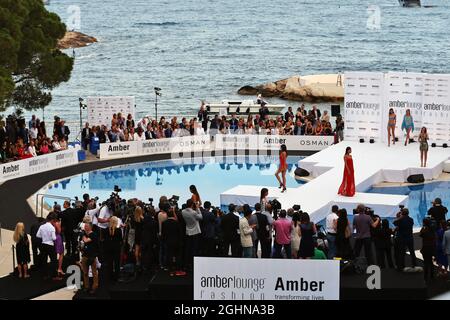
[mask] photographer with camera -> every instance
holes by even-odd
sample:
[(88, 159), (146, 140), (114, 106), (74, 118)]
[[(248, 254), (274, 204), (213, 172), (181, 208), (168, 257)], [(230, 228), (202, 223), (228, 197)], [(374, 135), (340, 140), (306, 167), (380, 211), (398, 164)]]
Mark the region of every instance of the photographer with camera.
[[(95, 293), (98, 288), (99, 281), (98, 280), (97, 259), (99, 252), (99, 245), (97, 233), (93, 232), (93, 227), (91, 222), (85, 222), (84, 225), (84, 233), (82, 237), (82, 256), (81, 263), (83, 274), (83, 282), (84, 290), (87, 291), (91, 294), (95, 294)], [(91, 290), (89, 291), (89, 267), (90, 267), (92, 272), (93, 278), (93, 284)]]
[(432, 227), (436, 230), (437, 227), (441, 221), (446, 221), (446, 215), (448, 211), (446, 207), (442, 205), (442, 200), (439, 198), (435, 198), (433, 202), (432, 203), (432, 207), (429, 209), (427, 214), (433, 219), (432, 223), (433, 223)]
[(374, 212), (370, 208), (366, 207), (362, 204), (359, 204), (354, 212), (353, 227), (356, 231), (355, 236), (356, 242), (355, 240), (354, 252), (355, 258), (359, 257), (362, 247), (364, 246), (365, 257), (369, 266), (373, 264), (372, 249), (371, 228), (376, 228), (380, 222), (380, 218), (374, 217), (373, 219)]
[(417, 267), (416, 266), (416, 257), (415, 253), (414, 244), (413, 231), (414, 221), (409, 215), (409, 210), (406, 208), (402, 208), (399, 215), (394, 222), (394, 224), (397, 228), (396, 238), (398, 246), (398, 255), (397, 270), (402, 272), (405, 267), (405, 262), (406, 248), (409, 252), (411, 257), (411, 263), (413, 268)]
[(198, 255), (198, 249), (201, 232), (200, 227), (199, 221), (203, 220), (203, 217), (197, 204), (192, 199), (188, 199), (186, 203), (186, 208), (182, 211), (182, 215), (186, 225), (185, 229), (186, 233), (186, 267), (191, 270), (193, 266), (193, 257)]

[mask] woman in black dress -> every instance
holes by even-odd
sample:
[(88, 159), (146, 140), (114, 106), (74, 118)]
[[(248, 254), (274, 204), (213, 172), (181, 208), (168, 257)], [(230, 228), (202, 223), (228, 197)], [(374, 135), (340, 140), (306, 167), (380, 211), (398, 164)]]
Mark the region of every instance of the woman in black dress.
[(120, 268), (120, 258), (122, 243), (123, 236), (122, 235), (122, 231), (119, 225), (119, 219), (113, 215), (110, 220), (109, 229), (105, 236), (104, 246), (105, 254), (105, 258), (109, 275), (112, 280), (118, 280), (119, 276)]
[(22, 222), (18, 222), (16, 225), (14, 234), (13, 239), (16, 244), (16, 254), (19, 274), (19, 278), (29, 278), (28, 269), (28, 263), (30, 263), (30, 257), (29, 244), (28, 235), (26, 234), (24, 225)]
[(338, 218), (336, 224), (336, 246), (337, 252), (336, 256), (346, 260), (352, 259), (352, 249), (350, 243), (350, 238), (352, 234), (352, 229), (351, 229), (349, 221), (347, 217), (347, 213), (346, 209), (339, 209), (337, 215), (338, 213)]
[(135, 252), (136, 266), (140, 266), (141, 264), (141, 246), (142, 240), (143, 222), (144, 218), (143, 209), (139, 206), (137, 206), (135, 210), (133, 219), (131, 221), (131, 228), (135, 230), (135, 238), (134, 242), (135, 248)]
[(301, 259), (311, 259), (314, 255), (314, 241), (313, 237), (317, 232), (315, 224), (310, 221), (310, 216), (306, 213), (302, 213), (300, 219), (301, 224), (300, 225), (300, 236), (301, 238), (298, 256)]

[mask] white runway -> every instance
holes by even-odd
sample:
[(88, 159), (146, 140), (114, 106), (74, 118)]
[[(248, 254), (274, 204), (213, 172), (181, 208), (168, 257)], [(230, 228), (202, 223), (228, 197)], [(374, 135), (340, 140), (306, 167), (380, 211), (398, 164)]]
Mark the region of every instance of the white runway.
[[(332, 146), (300, 161), (299, 166), (309, 171), (315, 179), (297, 188), (288, 189), (284, 194), (278, 188), (267, 186), (254, 186), (240, 185), (221, 194), (221, 203), (226, 205), (230, 203), (239, 204), (247, 203), (253, 205), (259, 201), (260, 188), (269, 187), (269, 197), (278, 199), (284, 208), (289, 208), (296, 204), (300, 205), (303, 211), (307, 211), (315, 222), (322, 220), (330, 210), (331, 205), (336, 204), (346, 209), (350, 215), (357, 204), (362, 203), (374, 209), (377, 214), (383, 217), (393, 216), (398, 210), (398, 204), (407, 204), (408, 196), (365, 193), (372, 185), (382, 182), (407, 182), (408, 175), (415, 174), (423, 174), (426, 180), (436, 179), (443, 171), (444, 162), (450, 159), (450, 149), (438, 148), (430, 148), (428, 154), (428, 161), (427, 168), (420, 168), (420, 155), (418, 142), (405, 146), (398, 142), (390, 147), (380, 143), (375, 144), (352, 142), (344, 142)], [(337, 191), (342, 181), (344, 164), (343, 159), (346, 146), (352, 147), (355, 172), (355, 180), (357, 193), (353, 198), (338, 196)], [(274, 186), (278, 186), (274, 176)]]

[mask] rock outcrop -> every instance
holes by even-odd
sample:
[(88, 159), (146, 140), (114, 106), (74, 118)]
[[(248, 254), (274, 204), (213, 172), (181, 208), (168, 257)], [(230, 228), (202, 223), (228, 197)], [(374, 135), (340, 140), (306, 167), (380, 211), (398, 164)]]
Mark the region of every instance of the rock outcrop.
[(338, 84), (338, 74), (326, 74), (324, 75), (302, 76), (293, 76), (289, 78), (255, 86), (244, 86), (238, 90), (238, 94), (245, 95), (255, 95), (260, 93), (265, 97), (277, 97), (288, 100), (310, 102), (334, 102), (343, 101), (344, 97), (344, 93), (343, 84), (344, 78), (342, 75), (342, 84)]
[(58, 41), (58, 46), (57, 44), (58, 49), (62, 49), (77, 48), (84, 47), (93, 43), (97, 42), (97, 39), (93, 37), (87, 35), (80, 32), (72, 31), (68, 31), (63, 38)]

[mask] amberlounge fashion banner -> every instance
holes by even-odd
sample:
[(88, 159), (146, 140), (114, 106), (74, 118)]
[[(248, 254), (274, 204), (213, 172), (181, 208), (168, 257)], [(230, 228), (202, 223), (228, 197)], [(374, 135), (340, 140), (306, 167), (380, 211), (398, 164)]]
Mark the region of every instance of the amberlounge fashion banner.
[(231, 258), (216, 258), (194, 257), (194, 300), (339, 300), (340, 278), (339, 260), (300, 260), (278, 259), (253, 259)]
[[(387, 126), (389, 119), (389, 108), (393, 109), (396, 115), (396, 136), (402, 139), (405, 134), (401, 127), (406, 112), (409, 108), (414, 124), (414, 131), (411, 136), (416, 139), (422, 126), (427, 126), (430, 142), (443, 143), (450, 143), (450, 74), (432, 74), (403, 72), (373, 73), (351, 72), (345, 74), (345, 108), (344, 113), (345, 129), (344, 133), (347, 140), (357, 141), (361, 138), (372, 138), (376, 141), (387, 142)], [(374, 112), (378, 104), (382, 106), (378, 112)]]

